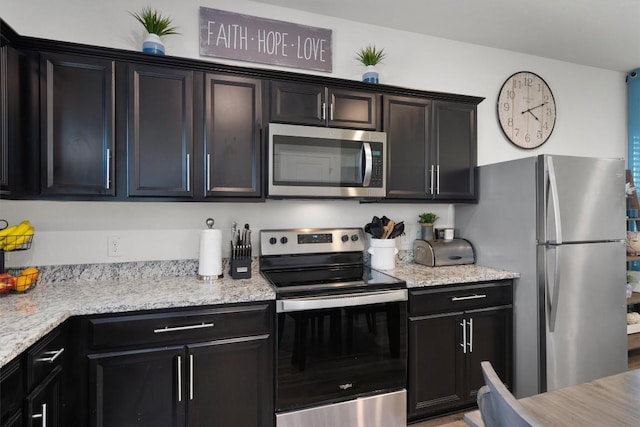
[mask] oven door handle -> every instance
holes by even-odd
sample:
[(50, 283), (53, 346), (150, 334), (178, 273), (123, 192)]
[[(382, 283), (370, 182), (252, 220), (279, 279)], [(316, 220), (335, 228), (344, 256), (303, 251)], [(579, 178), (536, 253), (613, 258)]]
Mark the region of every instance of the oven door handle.
[(405, 288), (400, 290), (396, 290), (377, 292), (339, 295), (335, 296), (309, 297), (305, 298), (285, 299), (276, 301), (276, 309), (277, 313), (281, 313), (320, 309), (348, 307), (393, 302), (406, 301), (408, 298), (408, 292)]

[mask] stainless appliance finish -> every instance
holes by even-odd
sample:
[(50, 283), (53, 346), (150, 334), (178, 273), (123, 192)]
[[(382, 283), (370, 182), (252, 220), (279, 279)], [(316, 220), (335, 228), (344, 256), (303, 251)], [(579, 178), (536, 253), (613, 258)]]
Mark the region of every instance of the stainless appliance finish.
[(447, 241), (442, 239), (438, 240), (429, 240), (429, 241), (418, 239), (414, 241), (414, 258), (416, 263), (433, 267), (438, 266), (472, 264), (476, 261), (473, 248), (467, 240), (458, 238)]
[(514, 287), (515, 395), (522, 397), (587, 381), (625, 371), (627, 366), (625, 275), (625, 227), (624, 164), (623, 160), (543, 155), (479, 167), (480, 202), (476, 205), (456, 206), (456, 226), (462, 236), (475, 242), (477, 263), (519, 272), (520, 276)]
[(405, 390), (360, 398), (350, 401), (310, 408), (303, 410), (276, 415), (276, 427), (309, 427), (313, 426), (332, 427), (371, 427), (375, 426), (394, 427), (406, 427), (406, 391)]
[(306, 197), (345, 198), (380, 198), (386, 196), (386, 133), (379, 132), (270, 123), (268, 130), (268, 197)]
[(261, 255), (260, 260), (261, 273), (276, 290), (277, 331), (276, 372), (276, 427), (302, 426), (309, 427), (343, 426), (406, 427), (407, 288), (405, 282), (370, 268), (363, 263), (365, 246), (364, 231), (359, 228), (327, 229), (263, 230), (260, 234)]

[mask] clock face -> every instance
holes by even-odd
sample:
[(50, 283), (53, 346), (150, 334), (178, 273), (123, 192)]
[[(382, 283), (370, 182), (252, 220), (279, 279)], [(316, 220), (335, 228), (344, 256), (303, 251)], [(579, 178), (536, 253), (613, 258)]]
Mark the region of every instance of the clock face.
[(545, 143), (550, 136), (554, 128), (556, 119), (556, 107), (554, 97), (547, 83), (537, 74), (530, 72), (517, 72), (508, 78), (504, 83), (499, 93), (497, 105), (497, 111), (499, 123), (504, 134), (512, 143), (521, 148), (530, 149), (536, 148)]

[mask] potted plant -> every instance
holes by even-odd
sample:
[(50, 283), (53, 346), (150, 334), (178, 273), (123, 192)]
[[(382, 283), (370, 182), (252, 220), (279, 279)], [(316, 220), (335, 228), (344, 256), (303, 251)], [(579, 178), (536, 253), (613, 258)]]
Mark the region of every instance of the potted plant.
[(433, 240), (434, 238), (433, 229), (433, 225), (435, 221), (439, 218), (436, 214), (431, 212), (419, 214), (419, 223), (421, 227), (421, 240)]
[(174, 34), (179, 34), (176, 27), (171, 25), (172, 19), (164, 16), (158, 11), (147, 6), (142, 8), (139, 12), (130, 12), (131, 15), (143, 25), (148, 34), (143, 43), (142, 52), (160, 55), (164, 55), (165, 49), (161, 37)]
[(379, 50), (373, 45), (369, 45), (357, 51), (357, 59), (367, 68), (363, 76), (363, 82), (377, 83), (379, 82), (378, 73), (375, 67), (377, 64), (382, 62), (386, 55), (383, 48)]

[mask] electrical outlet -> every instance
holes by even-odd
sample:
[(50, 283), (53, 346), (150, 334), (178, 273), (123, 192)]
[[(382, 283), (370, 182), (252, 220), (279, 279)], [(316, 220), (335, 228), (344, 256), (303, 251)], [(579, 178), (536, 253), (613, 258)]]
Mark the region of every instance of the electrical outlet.
[(114, 235), (108, 237), (108, 256), (111, 257), (120, 257), (122, 254), (121, 241), (120, 236)]

